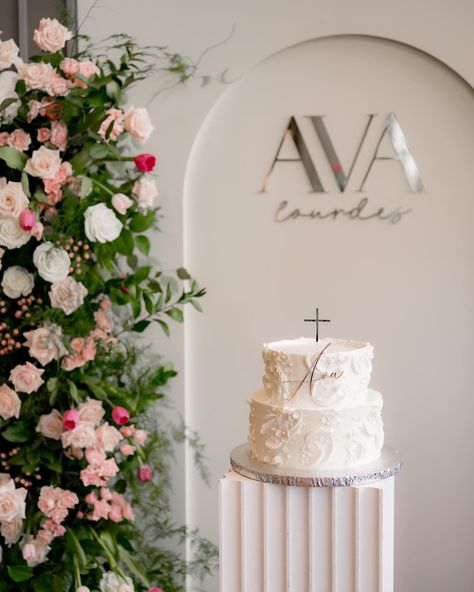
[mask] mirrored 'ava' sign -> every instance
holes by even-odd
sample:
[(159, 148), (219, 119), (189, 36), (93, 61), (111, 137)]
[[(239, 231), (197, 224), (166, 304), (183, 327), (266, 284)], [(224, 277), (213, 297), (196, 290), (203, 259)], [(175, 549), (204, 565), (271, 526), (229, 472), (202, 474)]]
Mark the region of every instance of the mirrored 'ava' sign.
[[(398, 120), (394, 113), (390, 113), (383, 124), (381, 133), (376, 137), (374, 145), (370, 147), (372, 155), (367, 166), (358, 166), (360, 153), (366, 147), (368, 132), (377, 116), (376, 114), (369, 114), (354, 156), (347, 171), (341, 163), (328, 131), (322, 115), (307, 116), (311, 122), (333, 176), (339, 193), (345, 192), (352, 177), (358, 174), (357, 193), (364, 192), (366, 184), (377, 162), (390, 160), (397, 163), (411, 193), (421, 193), (424, 188), (417, 164), (408, 148), (404, 133)], [(355, 220), (379, 219), (388, 221), (393, 224), (397, 223), (412, 209), (404, 209), (400, 206), (390, 210), (385, 207), (370, 207), (368, 196), (364, 196), (353, 208), (334, 207), (324, 210), (318, 209), (304, 210), (293, 207), (286, 199), (280, 203), (276, 211), (276, 222), (284, 222), (300, 218), (333, 219), (344, 217)], [(327, 193), (301, 130), (294, 116), (291, 116), (261, 189), (261, 193), (268, 193), (272, 174), (277, 164), (283, 162), (300, 162), (309, 182), (312, 193)], [(280, 157), (284, 144), (289, 138), (293, 141), (298, 157), (292, 158)], [(394, 152), (390, 155), (382, 155), (381, 144), (386, 136), (389, 140)]]

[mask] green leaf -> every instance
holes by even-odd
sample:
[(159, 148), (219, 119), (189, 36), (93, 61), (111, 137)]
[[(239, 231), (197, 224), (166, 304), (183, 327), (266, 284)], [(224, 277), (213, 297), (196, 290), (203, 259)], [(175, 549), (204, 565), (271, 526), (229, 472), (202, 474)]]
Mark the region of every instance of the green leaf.
[(134, 275), (135, 281), (139, 283), (146, 279), (149, 275), (151, 268), (150, 266), (145, 266), (140, 268), (136, 271)]
[(179, 308), (174, 307), (169, 310), (165, 311), (167, 315), (171, 317), (174, 320), (178, 322), (183, 322), (184, 318), (183, 313)]
[(18, 170), (23, 171), (23, 170), (28, 159), (28, 156), (24, 153), (20, 151), (13, 148), (3, 146), (5, 147), (0, 147), (0, 159), (5, 161), (8, 167)]
[(146, 255), (148, 255), (150, 251), (150, 241), (147, 236), (139, 235), (134, 237), (135, 243), (137, 247), (140, 251)]
[(120, 235), (116, 240), (111, 243), (112, 245), (118, 252), (127, 256), (131, 256), (133, 254), (134, 244), (133, 236), (131, 232), (125, 228), (123, 228)]
[(135, 214), (130, 223), (130, 230), (133, 232), (143, 232), (151, 228), (155, 220), (155, 215), (153, 211), (146, 214)]
[(27, 197), (31, 197), (31, 194), (29, 186), (29, 179), (28, 175), (24, 172), (22, 172), (21, 179), (22, 188), (24, 192)]
[(106, 92), (109, 97), (118, 101), (120, 97), (120, 93), (121, 91), (120, 86), (116, 81), (112, 80), (106, 84)]
[(185, 280), (191, 279), (191, 277), (190, 275), (185, 268), (178, 268), (176, 271), (177, 275), (180, 279)]
[(68, 542), (71, 549), (77, 558), (79, 563), (83, 567), (87, 565), (87, 558), (85, 553), (79, 541), (74, 532), (71, 528), (67, 528), (67, 534)]
[(16, 421), (8, 426), (0, 435), (7, 441), (15, 443), (26, 442), (30, 440), (34, 434), (34, 429), (33, 431), (29, 424), (23, 421)]
[(78, 404), (80, 403), (80, 399), (78, 395), (78, 391), (77, 387), (74, 382), (70, 381), (72, 380), (67, 380), (69, 391), (71, 398)]
[(18, 99), (14, 97), (10, 97), (2, 101), (2, 103), (0, 103), (0, 112), (4, 110), (9, 106), (17, 101)]
[(149, 326), (150, 322), (151, 321), (146, 320), (142, 320), (140, 321), (139, 321), (133, 325), (132, 330), (135, 332), (141, 333), (142, 332)]
[(81, 180), (80, 197), (82, 198), (86, 197), (92, 192), (93, 184), (91, 179), (86, 176), (82, 175), (77, 176)]
[(169, 327), (166, 322), (163, 321), (159, 319), (157, 319), (157, 322), (161, 327), (166, 335), (169, 337), (170, 333)]
[(28, 580), (32, 577), (33, 573), (33, 569), (25, 565), (20, 565), (16, 566), (7, 566), (8, 573), (10, 577), (13, 581), (18, 583), (23, 582)]

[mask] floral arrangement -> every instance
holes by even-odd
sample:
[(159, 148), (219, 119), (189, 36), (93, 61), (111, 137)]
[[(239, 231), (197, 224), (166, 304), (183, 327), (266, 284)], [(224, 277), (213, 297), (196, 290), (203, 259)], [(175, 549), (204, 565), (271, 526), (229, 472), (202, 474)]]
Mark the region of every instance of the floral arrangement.
[[(0, 591), (154, 592), (179, 590), (185, 568), (181, 566), (180, 580), (170, 575), (174, 568), (160, 564), (160, 555), (152, 566), (136, 560), (148, 539), (133, 522), (142, 497), (158, 503), (160, 482), (147, 459), (158, 451), (161, 441), (146, 428), (148, 408), (163, 395), (162, 388), (175, 373), (168, 365), (140, 366), (137, 346), (128, 338), (155, 321), (168, 334), (167, 318), (182, 322), (184, 305), (190, 303), (199, 309), (196, 299), (204, 293), (182, 268), (168, 275), (153, 267), (149, 258), (150, 242), (145, 231), (158, 227), (159, 209), (153, 205), (158, 192), (152, 173), (157, 163), (154, 155), (132, 151), (149, 138), (154, 128), (145, 107), (122, 106), (126, 89), (150, 72), (150, 52), (142, 51), (126, 36), (113, 37), (114, 61), (107, 52), (94, 57), (88, 49), (67, 58), (63, 50), (74, 35), (56, 19), (43, 18), (34, 33), (34, 41), (42, 52), (26, 63), (21, 60), (14, 40), (0, 41), (0, 466)], [(174, 54), (163, 52), (169, 71), (183, 77), (183, 65)], [(185, 534), (185, 530), (169, 527), (165, 533)]]

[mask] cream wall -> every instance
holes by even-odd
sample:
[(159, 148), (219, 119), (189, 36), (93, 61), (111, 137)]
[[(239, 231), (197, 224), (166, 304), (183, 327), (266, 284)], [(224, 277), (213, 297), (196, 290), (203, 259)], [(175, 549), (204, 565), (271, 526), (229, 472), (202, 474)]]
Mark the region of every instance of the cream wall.
[[(114, 32), (126, 31), (145, 43), (163, 43), (182, 53), (197, 57), (203, 49), (225, 38), (236, 24), (235, 34), (227, 43), (207, 55), (202, 65), (203, 73), (217, 73), (228, 67), (228, 78), (234, 80), (248, 72), (254, 65), (276, 52), (308, 39), (345, 34), (360, 34), (393, 39), (421, 49), (443, 61), (472, 83), (474, 79), (471, 30), (474, 17), (474, 5), (467, 0), (450, 3), (429, 1), (388, 3), (378, 1), (340, 2), (274, 1), (234, 2), (211, 0), (198, 2), (135, 0), (101, 0), (85, 22), (82, 30), (99, 39)], [(189, 237), (183, 237), (183, 215), (193, 211), (188, 203), (183, 211), (183, 187), (192, 145), (208, 113), (227, 88), (217, 83), (201, 89), (195, 82), (162, 94), (149, 106), (157, 129), (147, 149), (158, 154), (160, 198), (165, 218), (162, 235), (154, 237), (154, 252), (165, 268), (180, 265), (185, 258), (185, 242)], [(456, 592), (467, 592), (472, 571), (464, 559), (457, 564), (431, 566), (428, 546), (424, 549), (410, 547), (409, 525), (400, 525), (398, 537), (397, 588), (401, 592), (444, 592), (443, 575), (448, 576)], [(196, 360), (191, 349), (185, 350), (183, 331), (177, 326), (170, 341), (158, 333), (152, 336), (157, 349), (173, 359), (181, 373), (173, 386), (173, 395), (179, 409), (187, 418), (191, 426), (200, 428), (205, 442), (214, 441), (206, 433), (201, 414), (196, 412), (195, 387), (192, 382), (196, 368)], [(205, 534), (214, 538), (216, 533), (215, 522), (217, 509), (212, 506), (215, 496), (198, 485), (190, 463), (180, 456), (176, 473), (176, 512), (179, 519), (184, 517), (186, 508), (188, 521), (199, 525)], [(409, 488), (415, 487), (415, 472), (412, 466), (406, 481), (400, 481), (399, 487), (406, 501), (399, 514), (416, 522), (416, 517), (409, 512)], [(136, 91), (133, 98), (137, 105), (145, 103), (162, 82), (151, 80)], [(221, 450), (209, 448), (213, 480), (223, 471)], [(387, 418), (391, 426), (395, 417), (403, 424), (403, 408), (392, 403), (392, 419)], [(188, 328), (201, 331), (207, 320), (205, 315), (200, 319), (192, 318)], [(216, 297), (211, 293), (204, 303), (212, 320)], [(85, 17), (92, 2), (79, 0), (80, 21)], [(249, 332), (253, 355), (258, 349), (255, 339), (264, 339)], [(187, 252), (185, 261), (201, 268), (191, 252)], [(418, 409), (427, 404), (425, 396), (414, 402)], [(215, 581), (206, 586), (206, 592), (217, 590)], [(430, 502), (427, 506), (434, 517), (438, 510)], [(248, 365), (254, 375), (259, 359)], [(239, 430), (243, 435), (246, 425), (239, 417)], [(242, 371), (247, 367), (247, 356), (242, 353)], [(195, 343), (193, 334), (188, 334), (188, 345)], [(458, 544), (467, 546), (471, 542), (465, 537)], [(191, 371), (184, 380), (185, 362)], [(464, 519), (473, 522), (473, 513)], [(459, 500), (466, 500), (465, 494), (459, 494)], [(466, 248), (472, 249), (472, 243), (466, 242)], [(472, 120), (465, 124), (474, 127)], [(223, 429), (222, 440), (227, 438)]]

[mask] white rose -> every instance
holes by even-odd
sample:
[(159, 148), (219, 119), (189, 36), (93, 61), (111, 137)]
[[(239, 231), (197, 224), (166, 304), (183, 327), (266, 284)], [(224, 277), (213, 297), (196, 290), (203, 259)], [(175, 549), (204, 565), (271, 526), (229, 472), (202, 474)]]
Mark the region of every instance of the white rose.
[(21, 103), (18, 99), (18, 95), (15, 91), (15, 87), (19, 76), (16, 72), (10, 71), (5, 71), (0, 73), (0, 104), (5, 100), (11, 98), (17, 99), (16, 101), (0, 112), (0, 120), (2, 119), (6, 121), (13, 119), (16, 115)]
[(72, 38), (72, 33), (56, 19), (46, 18), (42, 18), (37, 29), (34, 32), (33, 38), (38, 47), (44, 51), (54, 53), (60, 50), (64, 47), (66, 42)]
[(2, 70), (6, 69), (10, 67), (14, 64), (18, 63), (18, 57), (19, 49), (13, 39), (10, 39), (5, 41), (0, 41), (0, 69)]
[(62, 309), (66, 315), (71, 314), (81, 306), (88, 291), (82, 283), (75, 280), (69, 276), (63, 280), (52, 283), (51, 289), (49, 294), (52, 307)]
[(125, 129), (131, 136), (143, 143), (148, 139), (153, 131), (154, 127), (151, 122), (149, 115), (146, 108), (136, 108), (131, 105), (125, 114)]
[(115, 240), (120, 234), (123, 226), (112, 210), (103, 203), (88, 207), (85, 213), (85, 232), (88, 239), (93, 242), (97, 241), (101, 243), (109, 242)]
[(31, 236), (30, 232), (23, 231), (20, 226), (18, 219), (9, 217), (0, 217), (0, 245), (1, 245), (10, 249), (14, 249), (22, 246), (30, 240)]
[(154, 180), (148, 177), (142, 176), (134, 183), (132, 191), (138, 198), (138, 204), (140, 208), (145, 209), (149, 208), (153, 206), (154, 199), (158, 194), (157, 188)]
[(49, 552), (51, 548), (44, 540), (30, 536), (27, 536), (20, 546), (23, 558), (29, 567), (33, 567), (46, 561)]
[(0, 523), (0, 533), (3, 537), (6, 545), (10, 546), (17, 541), (22, 531), (23, 523), (23, 519), (19, 518), (12, 521)]
[(19, 418), (21, 405), (21, 401), (16, 392), (12, 389), (6, 384), (2, 384), (0, 387), (0, 415), (5, 421), (13, 417)]
[(120, 214), (124, 215), (129, 208), (133, 205), (133, 201), (129, 197), (122, 193), (118, 193), (113, 196), (111, 201), (113, 206)]
[(68, 276), (70, 265), (70, 259), (68, 253), (64, 249), (55, 247), (51, 242), (47, 241), (39, 245), (35, 250), (33, 254), (33, 261), (38, 270), (40, 276), (47, 281), (53, 282), (62, 281)]
[(134, 588), (132, 580), (128, 577), (122, 578), (124, 577), (119, 576), (113, 572), (106, 572), (102, 577), (100, 581), (99, 586), (101, 592), (134, 592)]
[(42, 178), (43, 179), (51, 179), (55, 177), (60, 170), (61, 162), (60, 154), (59, 150), (53, 150), (49, 149), (42, 145), (39, 149), (34, 151), (31, 157), (27, 162), (25, 166), (24, 171), (33, 176)]
[(18, 67), (18, 72), (20, 76), (24, 81), (28, 90), (38, 89), (39, 90), (44, 90), (53, 77), (55, 72), (54, 68), (51, 64), (42, 62), (33, 62), (31, 63), (24, 63)]
[(1, 285), (4, 292), (9, 298), (16, 299), (20, 298), (20, 296), (26, 296), (30, 294), (34, 285), (34, 276), (23, 267), (14, 265), (6, 269), (3, 275)]
[(27, 494), (27, 490), (23, 488), (16, 489), (14, 481), (11, 479), (0, 485), (0, 522), (8, 522), (25, 518), (25, 512), (26, 506), (25, 499)]
[(48, 414), (41, 415), (38, 423), (36, 427), (36, 431), (44, 435), (45, 437), (57, 440), (60, 440), (62, 433), (65, 431), (63, 427), (63, 418), (61, 413), (58, 410), (54, 409)]
[(28, 207), (29, 201), (23, 190), (21, 183), (9, 181), (0, 189), (0, 216), (11, 217), (18, 218), (21, 212)]

